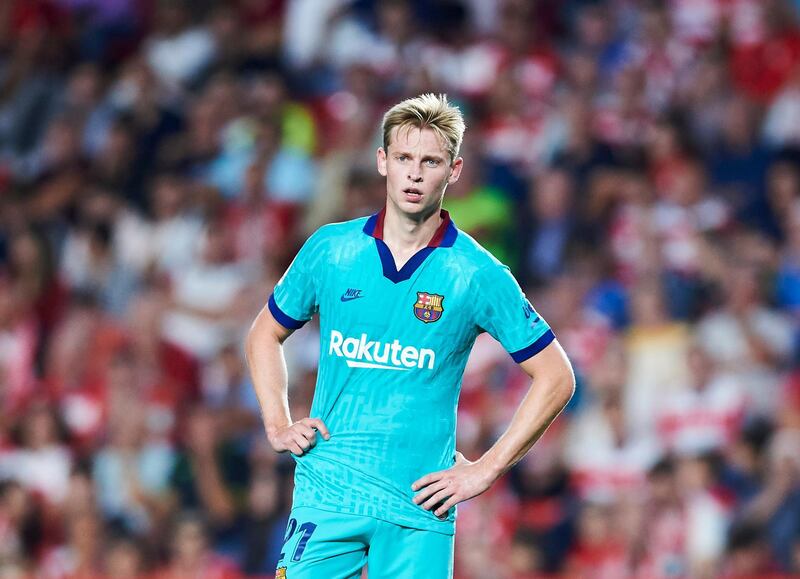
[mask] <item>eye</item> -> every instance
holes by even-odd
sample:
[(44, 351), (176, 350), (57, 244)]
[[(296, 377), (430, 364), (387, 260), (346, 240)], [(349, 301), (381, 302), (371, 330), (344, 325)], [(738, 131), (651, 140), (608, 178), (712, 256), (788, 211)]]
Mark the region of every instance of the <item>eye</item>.
[(400, 161), (406, 161), (408, 158), (408, 156), (404, 154), (402, 154), (397, 157), (397, 159)]
[(426, 164), (430, 167), (436, 167), (439, 165), (439, 161), (434, 159), (428, 159), (427, 161), (426, 159)]

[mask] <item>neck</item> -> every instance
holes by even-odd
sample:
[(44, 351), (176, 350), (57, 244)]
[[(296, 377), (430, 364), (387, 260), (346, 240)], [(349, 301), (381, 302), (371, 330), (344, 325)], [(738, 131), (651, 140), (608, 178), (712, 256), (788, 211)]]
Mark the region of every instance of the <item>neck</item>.
[(391, 202), (387, 202), (385, 213), (383, 236), (388, 245), (413, 250), (425, 247), (430, 241), (443, 221), (440, 215), (441, 204), (433, 207), (429, 213), (411, 216), (402, 213)]

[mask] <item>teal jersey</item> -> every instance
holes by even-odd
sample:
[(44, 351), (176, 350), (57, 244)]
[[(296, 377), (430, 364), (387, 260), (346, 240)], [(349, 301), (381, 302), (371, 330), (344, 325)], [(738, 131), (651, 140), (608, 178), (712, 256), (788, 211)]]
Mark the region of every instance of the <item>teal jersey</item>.
[(323, 226), (307, 240), (269, 298), (269, 308), (278, 323), (295, 330), (319, 312), (321, 338), (318, 377), (310, 415), (322, 419), (332, 435), (327, 442), (318, 435), (316, 445), (296, 460), (294, 507), (307, 506), (373, 517), (404, 526), (450, 534), (454, 533), (455, 508), (443, 519), (413, 503), (412, 483), (422, 476), (454, 465), (457, 405), (463, 372), (476, 337), (485, 330), (501, 343), (517, 363), (539, 353), (555, 338), (549, 326), (535, 311), (506, 266), (499, 262), (465, 233), (459, 231), (444, 210), (442, 223), (428, 246), (416, 253), (399, 271), (383, 238), (383, 212), (370, 217)]

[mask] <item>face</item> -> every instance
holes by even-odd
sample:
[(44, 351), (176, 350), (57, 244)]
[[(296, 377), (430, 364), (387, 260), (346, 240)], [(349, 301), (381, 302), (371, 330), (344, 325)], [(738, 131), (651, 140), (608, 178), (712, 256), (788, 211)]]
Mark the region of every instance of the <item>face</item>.
[(24, 438), (27, 444), (30, 448), (37, 449), (56, 441), (56, 426), (51, 412), (45, 407), (41, 407), (33, 410), (24, 425)]
[(199, 559), (206, 549), (206, 538), (201, 524), (193, 521), (186, 521), (181, 523), (175, 533), (173, 541), (173, 547), (177, 557), (186, 560), (193, 561)]
[(142, 568), (142, 554), (135, 543), (124, 540), (113, 545), (105, 554), (105, 566), (106, 576), (118, 578), (137, 577), (141, 576)]
[(605, 537), (609, 534), (608, 523), (609, 519), (607, 511), (603, 508), (597, 505), (586, 504), (582, 510), (579, 519), (579, 532), (584, 541), (591, 544), (602, 542)]
[(565, 172), (551, 171), (542, 174), (538, 180), (537, 187), (532, 198), (535, 213), (542, 219), (558, 219), (563, 217), (568, 213), (571, 195), (571, 185), (569, 177)]
[(379, 147), (377, 154), (378, 172), (387, 179), (387, 206), (391, 205), (403, 215), (425, 219), (439, 209), (447, 185), (457, 182), (464, 161), (460, 157), (451, 163), (449, 154), (445, 145), (432, 129), (426, 128), (421, 130), (415, 127), (399, 127), (392, 130), (388, 152)]

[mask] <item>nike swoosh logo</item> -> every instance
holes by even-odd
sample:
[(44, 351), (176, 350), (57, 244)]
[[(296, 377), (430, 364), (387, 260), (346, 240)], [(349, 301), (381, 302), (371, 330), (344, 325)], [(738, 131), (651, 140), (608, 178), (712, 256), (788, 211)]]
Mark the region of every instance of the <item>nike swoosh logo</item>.
[(342, 302), (346, 302), (350, 301), (364, 297), (363, 295), (358, 295), (356, 296), (341, 296), (341, 298), (340, 298)]

